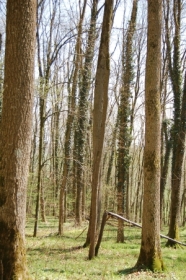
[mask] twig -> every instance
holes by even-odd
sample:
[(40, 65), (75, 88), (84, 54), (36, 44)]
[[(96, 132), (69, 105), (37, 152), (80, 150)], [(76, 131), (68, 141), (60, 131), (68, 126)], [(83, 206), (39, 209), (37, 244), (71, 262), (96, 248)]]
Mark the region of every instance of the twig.
[(84, 228), (84, 230), (74, 239), (76, 240), (80, 237), (87, 228), (88, 227)]

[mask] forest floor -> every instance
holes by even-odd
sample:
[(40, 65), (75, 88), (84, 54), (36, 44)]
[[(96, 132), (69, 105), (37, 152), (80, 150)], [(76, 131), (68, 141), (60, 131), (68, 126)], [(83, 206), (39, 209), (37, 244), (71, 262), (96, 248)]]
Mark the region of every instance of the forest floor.
[[(162, 247), (162, 255), (164, 263), (166, 267), (166, 271), (162, 273), (153, 273), (150, 271), (145, 271), (137, 272), (131, 269), (135, 264), (138, 258), (140, 247), (140, 243), (141, 229), (126, 225), (125, 230), (125, 243), (116, 243), (117, 229), (116, 221), (109, 222), (105, 227), (104, 233), (98, 256), (91, 261), (87, 259), (88, 255), (88, 248), (81, 248), (86, 239), (88, 225), (86, 222), (81, 228), (75, 226), (72, 220), (64, 224), (64, 235), (61, 237), (57, 236), (58, 220), (48, 218), (46, 223), (39, 223), (38, 236), (33, 238), (34, 219), (27, 219), (26, 235), (27, 255), (28, 266), (30, 274), (33, 280), (82, 280), (103, 279), (107, 280), (116, 279), (151, 279), (182, 280), (186, 279), (186, 247), (180, 247), (176, 249), (165, 248), (166, 239), (161, 239)], [(182, 228), (180, 233), (181, 241), (186, 243), (186, 228)], [(166, 227), (162, 234), (168, 233)]]

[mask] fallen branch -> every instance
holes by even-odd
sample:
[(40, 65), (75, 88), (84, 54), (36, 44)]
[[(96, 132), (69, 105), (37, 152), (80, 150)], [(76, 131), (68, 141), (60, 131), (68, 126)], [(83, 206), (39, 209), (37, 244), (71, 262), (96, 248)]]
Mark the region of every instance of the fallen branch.
[(87, 228), (87, 227), (83, 229), (83, 231), (74, 239), (76, 240), (82, 235)]
[[(112, 212), (108, 212), (106, 213), (112, 217), (114, 217), (122, 220), (133, 225), (137, 227), (142, 228), (142, 226), (125, 218), (119, 215)], [(160, 234), (160, 237), (170, 240), (174, 242), (183, 246), (186, 246), (186, 244), (176, 240), (164, 235)]]

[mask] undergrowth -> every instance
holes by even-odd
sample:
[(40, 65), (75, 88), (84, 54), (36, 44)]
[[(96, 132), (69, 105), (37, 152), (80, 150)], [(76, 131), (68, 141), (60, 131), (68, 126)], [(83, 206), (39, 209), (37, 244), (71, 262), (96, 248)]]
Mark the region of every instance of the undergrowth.
[[(164, 273), (153, 273), (150, 271), (142, 271), (138, 272), (133, 269), (138, 257), (140, 248), (140, 240), (141, 230), (137, 228), (128, 226), (125, 227), (125, 243), (116, 243), (117, 228), (116, 223), (110, 224), (105, 226), (104, 234), (98, 256), (91, 261), (87, 259), (88, 255), (88, 248), (82, 248), (86, 238), (88, 224), (85, 223), (81, 228), (75, 227), (73, 221), (64, 224), (64, 234), (61, 238), (57, 235), (58, 219), (48, 219), (47, 223), (39, 223), (38, 237), (32, 238), (34, 223), (33, 219), (28, 219), (27, 223), (26, 232), (27, 258), (30, 275), (33, 280), (63, 280), (67, 279), (71, 280), (80, 279), (78, 280), (104, 279), (108, 280), (115, 279), (161, 279), (182, 280), (186, 279), (186, 270), (185, 266), (186, 260), (185, 247), (181, 247), (174, 249), (165, 247), (166, 240), (161, 238), (162, 248), (162, 257), (167, 269)], [(186, 230), (182, 229), (180, 235), (183, 242), (186, 240)]]

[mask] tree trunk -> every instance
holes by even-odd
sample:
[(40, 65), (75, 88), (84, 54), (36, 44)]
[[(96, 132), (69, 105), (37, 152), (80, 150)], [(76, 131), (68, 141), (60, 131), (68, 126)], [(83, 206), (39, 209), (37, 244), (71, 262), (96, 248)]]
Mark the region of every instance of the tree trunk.
[[(180, 124), (178, 128), (177, 134), (175, 135), (173, 147), (173, 152), (174, 156), (172, 164), (172, 180), (171, 197), (171, 201), (170, 220), (168, 236), (173, 239), (179, 240), (179, 228), (180, 216), (181, 194), (181, 185), (182, 169), (184, 156), (185, 144), (186, 122), (186, 110), (185, 106), (186, 102), (186, 73), (185, 71), (184, 89), (183, 91), (182, 104), (180, 120)], [(174, 246), (176, 245), (173, 241), (169, 240), (168, 239), (167, 246)]]
[(136, 266), (141, 269), (142, 267), (156, 271), (161, 271), (163, 268), (163, 263), (161, 255), (160, 238), (160, 145), (161, 141), (160, 128), (160, 80), (161, 58), (161, 24), (162, 0), (148, 0), (148, 23), (147, 46), (146, 72), (145, 81), (145, 118), (146, 122), (145, 127), (145, 138), (144, 161), (144, 196), (143, 207), (142, 230), (142, 236), (140, 254)]
[(118, 124), (118, 117), (116, 118), (115, 127), (113, 128), (111, 144), (111, 149), (109, 158), (108, 163), (106, 174), (106, 178), (105, 183), (106, 183), (105, 194), (105, 209), (108, 209), (109, 205), (109, 194), (110, 190), (109, 189), (109, 185), (111, 185), (110, 180), (111, 182), (111, 177), (113, 166), (116, 147), (116, 139)]
[[(169, 34), (169, 15), (170, 5), (167, 1), (167, 14), (165, 11), (166, 41), (167, 45), (169, 64), (169, 71), (172, 84), (173, 93), (174, 97), (174, 122), (172, 132), (172, 140), (173, 144), (172, 148), (173, 152), (172, 158), (171, 193), (171, 199), (170, 218), (169, 231), (168, 235), (173, 239), (179, 240), (179, 230), (181, 194), (181, 177), (182, 173), (183, 157), (185, 148), (184, 145), (186, 128), (185, 127), (186, 120), (185, 116), (186, 82), (186, 78), (184, 84), (183, 96), (182, 97), (181, 82), (181, 72), (180, 65), (181, 67), (180, 54), (180, 39), (181, 17), (181, 0), (173, 0), (174, 27), (175, 26), (173, 41), (173, 59), (171, 56), (171, 44)], [(167, 246), (175, 246), (175, 243), (171, 241), (167, 241)]]
[(41, 212), (41, 216), (42, 222), (46, 222), (45, 223), (47, 222), (46, 218), (45, 209), (45, 203), (44, 190), (44, 186), (43, 182), (44, 178), (41, 178), (41, 184), (40, 182), (41, 186), (41, 193), (40, 198)]
[[(144, 188), (143, 187), (142, 183), (143, 181), (143, 177), (144, 161), (144, 157), (143, 152), (140, 151), (139, 154), (139, 159), (138, 161), (139, 167), (137, 180), (137, 184), (136, 197), (135, 195), (136, 199), (135, 209), (134, 213), (135, 211), (135, 217), (134, 221), (137, 222), (138, 222), (138, 217), (142, 218), (141, 217), (140, 213), (139, 209), (141, 208), (140, 205), (140, 201), (141, 201), (140, 197), (142, 197), (142, 190), (140, 194), (140, 189)], [(140, 157), (142, 153), (142, 160), (140, 160)]]
[[(137, 13), (137, 6), (138, 0), (133, 0), (133, 7), (128, 29), (126, 43), (124, 43), (124, 34), (123, 37), (123, 48), (122, 71), (123, 71), (122, 78), (122, 87), (120, 91), (120, 102), (118, 116), (119, 120), (119, 124), (118, 143), (118, 158), (117, 162), (118, 172), (117, 177), (118, 181), (117, 186), (117, 212), (120, 216), (126, 214), (127, 206), (127, 199), (129, 176), (129, 171), (130, 159), (129, 152), (131, 141), (130, 118), (129, 120), (130, 112), (130, 90), (132, 79), (133, 72), (132, 61), (132, 46), (133, 38), (135, 30)], [(123, 220), (118, 220), (117, 242), (124, 242), (123, 224)]]
[(36, 6), (36, 1), (32, 0), (21, 0), (19, 1), (7, 0), (7, 7), (6, 42), (5, 63), (5, 72), (2, 116), (0, 144), (1, 157), (0, 168), (0, 261), (3, 273), (2, 279), (28, 279), (25, 251), (25, 232), (26, 200), (26, 191), (30, 157), (33, 104), (33, 82), (34, 62), (35, 40)]
[(109, 49), (110, 33), (112, 21), (113, 4), (113, 0), (105, 0), (105, 7), (103, 21), (101, 39), (99, 51), (98, 62), (95, 83), (94, 101), (93, 124), (93, 161), (92, 182), (91, 209), (91, 213), (89, 226), (90, 232), (90, 238), (89, 259), (92, 259), (95, 255), (96, 230), (97, 224), (98, 204), (98, 200), (99, 188), (98, 190), (99, 182), (99, 176), (101, 159), (103, 146), (105, 127), (106, 115), (107, 111), (108, 95), (108, 87), (110, 71)]
[(45, 102), (44, 98), (40, 97), (39, 102), (40, 121), (39, 130), (39, 152), (37, 177), (37, 193), (36, 202), (35, 217), (34, 230), (33, 237), (36, 237), (37, 235), (38, 228), (39, 214), (41, 195), (41, 176), (42, 166), (43, 148), (43, 143), (44, 131), (44, 127), (45, 117), (44, 119), (45, 111)]
[(90, 83), (92, 64), (94, 52), (94, 48), (96, 36), (96, 28), (97, 6), (98, 0), (94, 0), (92, 5), (91, 18), (90, 26), (89, 31), (88, 38), (87, 47), (85, 55), (85, 59), (84, 68), (82, 74), (82, 81), (80, 85), (79, 99), (78, 118), (77, 126), (76, 130), (77, 146), (77, 171), (76, 175), (77, 181), (76, 209), (76, 220), (77, 224), (81, 225), (82, 219), (82, 204), (84, 184), (84, 164), (86, 136), (87, 124), (88, 97), (88, 93), (90, 88)]
[[(162, 160), (161, 168), (161, 172), (160, 189), (160, 220), (162, 225), (163, 217), (163, 205), (164, 193), (167, 180), (168, 172), (169, 162), (172, 146), (172, 142), (171, 135), (169, 136), (167, 135), (172, 133), (170, 132), (168, 132), (167, 123), (165, 119), (162, 125), (162, 133), (166, 134), (165, 135), (165, 151), (164, 160)], [(163, 155), (162, 156), (163, 158)]]
[(60, 166), (59, 158), (59, 154), (60, 150), (59, 151), (60, 137), (59, 129), (60, 119), (60, 114), (61, 106), (58, 93), (56, 93), (56, 99), (54, 100), (52, 120), (51, 123), (51, 132), (52, 144), (51, 142), (52, 150), (52, 157), (51, 161), (52, 175), (53, 195), (53, 216), (56, 216), (57, 200), (59, 200), (59, 184), (60, 170), (59, 166)]

